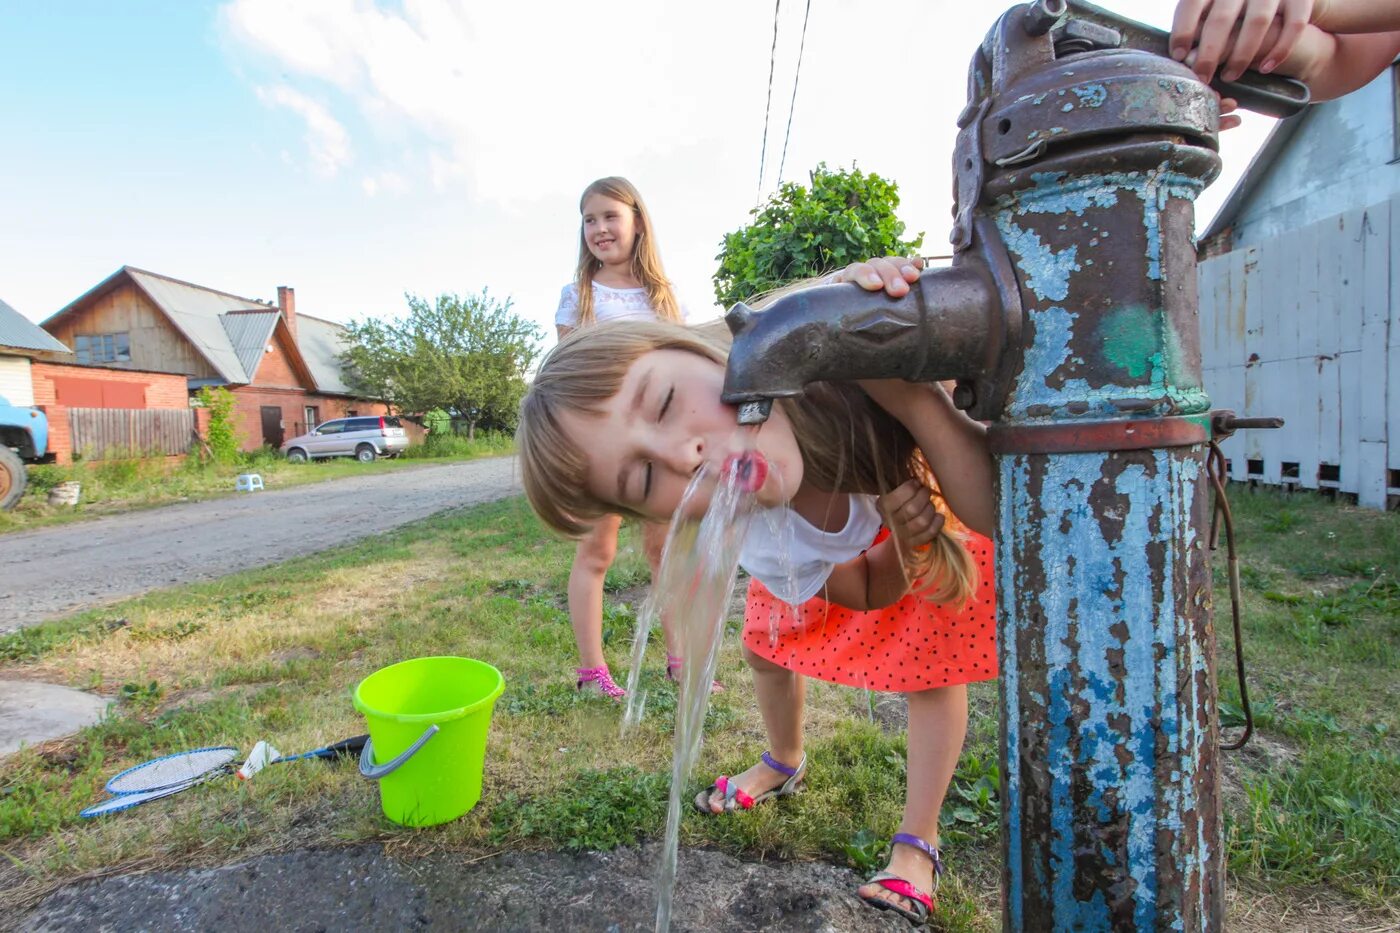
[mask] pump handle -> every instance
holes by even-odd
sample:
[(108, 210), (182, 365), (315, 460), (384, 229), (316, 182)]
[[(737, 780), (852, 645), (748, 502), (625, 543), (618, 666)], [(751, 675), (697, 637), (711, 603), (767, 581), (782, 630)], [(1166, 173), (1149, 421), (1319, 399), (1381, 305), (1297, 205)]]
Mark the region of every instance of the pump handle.
[[(1050, 34), (1058, 49), (1067, 43), (1076, 50), (1095, 48), (1131, 48), (1169, 58), (1170, 34), (1082, 0), (1067, 0), (1068, 13), (1060, 19)], [(1222, 80), (1218, 74), (1209, 85), (1222, 96), (1234, 99), (1240, 108), (1279, 118), (1291, 116), (1300, 112), (1311, 102), (1310, 90), (1304, 83), (1292, 78), (1249, 70), (1233, 81)]]

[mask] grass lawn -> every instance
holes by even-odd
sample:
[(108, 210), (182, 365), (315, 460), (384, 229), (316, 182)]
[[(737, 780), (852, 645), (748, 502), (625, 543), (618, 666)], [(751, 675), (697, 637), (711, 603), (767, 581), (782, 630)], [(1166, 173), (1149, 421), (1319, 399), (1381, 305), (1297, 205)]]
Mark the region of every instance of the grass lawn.
[[(6, 904), (29, 905), (59, 882), (111, 871), (220, 864), (284, 848), (378, 840), (399, 856), (447, 849), (482, 855), (515, 848), (607, 848), (661, 835), (675, 695), (660, 677), (663, 650), (653, 645), (647, 719), (635, 733), (619, 737), (617, 705), (577, 696), (572, 687), (573, 641), (562, 598), (572, 548), (546, 535), (518, 499), (431, 518), (386, 536), (298, 561), (139, 599), (0, 639), (0, 678), (42, 678), (120, 697), (109, 720), (74, 737), (19, 752), (0, 763), (0, 886)], [(1400, 515), (1361, 511), (1315, 498), (1234, 490), (1243, 555), (1246, 645), (1258, 732), (1244, 752), (1226, 753), (1225, 793), (1233, 929), (1383, 929), (1400, 922), (1400, 687), (1396, 676), (1400, 629)], [(246, 751), (260, 737), (291, 753), (363, 731), (348, 696), (361, 677), (396, 660), (441, 653), (464, 654), (501, 668), (508, 683), (492, 724), (484, 801), (471, 814), (447, 826), (410, 832), (382, 819), (375, 790), (348, 764), (299, 763), (265, 770), (245, 786), (229, 778), (95, 822), (77, 818), (113, 772), (157, 755), (202, 745), (232, 744)], [(903, 792), (904, 738), (880, 726), (882, 704), (860, 691), (814, 683), (809, 693), (809, 792), (731, 820), (686, 816), (682, 843), (714, 846), (753, 857), (820, 858), (872, 868), (897, 821)], [(970, 737), (946, 812), (943, 839), (951, 872), (940, 897), (944, 929), (998, 929), (995, 685), (977, 685)], [(697, 786), (715, 774), (742, 771), (765, 745), (732, 625), (719, 672), (729, 689), (713, 699)], [(635, 535), (610, 575), (605, 640), (614, 671), (624, 671), (645, 567)], [(1218, 585), (1222, 672), (1233, 671), (1225, 588)], [(1222, 673), (1226, 720), (1238, 701), (1232, 679)]]
[[(41, 465), (29, 467), (29, 482), (24, 497), (12, 511), (0, 511), (0, 534), (143, 508), (234, 494), (235, 477), (242, 472), (256, 472), (269, 490), (339, 478), (396, 470), (427, 462), (468, 459), (505, 453), (513, 450), (513, 441), (509, 435), (482, 433), (473, 442), (457, 436), (439, 444), (415, 445), (399, 457), (366, 464), (347, 457), (292, 464), (268, 449), (243, 455), (233, 464), (201, 464), (198, 460), (170, 461), (163, 459), (77, 462), (69, 465)], [(47, 495), (54, 486), (65, 481), (81, 482), (81, 501), (76, 507), (47, 505)]]

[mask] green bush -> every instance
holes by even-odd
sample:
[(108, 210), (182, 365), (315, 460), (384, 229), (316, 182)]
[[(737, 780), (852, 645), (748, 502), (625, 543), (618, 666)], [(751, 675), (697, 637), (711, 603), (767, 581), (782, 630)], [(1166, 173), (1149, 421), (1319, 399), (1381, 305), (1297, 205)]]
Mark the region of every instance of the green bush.
[(232, 413), (235, 400), (231, 392), (223, 387), (213, 388), (206, 386), (199, 390), (199, 399), (210, 414), (209, 422), (206, 431), (206, 439), (214, 461), (218, 463), (233, 463), (239, 455), (239, 446), (232, 420)]
[(830, 171), (823, 162), (810, 175), (810, 189), (791, 182), (782, 184), (766, 203), (750, 212), (753, 222), (723, 237), (719, 266), (713, 278), (717, 300), (727, 306), (790, 283), (822, 274), (873, 256), (914, 255), (922, 243), (922, 232), (909, 241), (902, 241), (906, 226), (894, 215), (899, 203), (897, 184), (872, 173), (863, 173), (857, 169)]
[(511, 451), (514, 437), (504, 432), (485, 432), (479, 431), (474, 439), (458, 434), (429, 434), (422, 444), (410, 445), (401, 456), (412, 459), (457, 458), (487, 456)]

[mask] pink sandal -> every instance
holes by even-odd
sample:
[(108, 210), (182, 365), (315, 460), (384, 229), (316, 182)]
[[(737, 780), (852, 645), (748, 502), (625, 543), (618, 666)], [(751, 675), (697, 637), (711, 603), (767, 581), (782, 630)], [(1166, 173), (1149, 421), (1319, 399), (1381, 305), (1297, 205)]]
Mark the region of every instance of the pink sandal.
[[(683, 658), (668, 654), (667, 659), (666, 676), (669, 681), (676, 683), (680, 682), (681, 673), (683, 662)], [(716, 680), (712, 682), (710, 691), (712, 694), (724, 691), (724, 687)]]
[[(907, 880), (889, 872), (883, 871), (871, 877), (867, 883), (877, 884), (891, 893), (908, 900), (913, 906), (909, 908), (875, 897), (861, 895), (862, 899), (871, 906), (881, 910), (890, 910), (904, 917), (916, 926), (924, 924), (935, 907), (933, 896), (920, 890)], [(940, 877), (945, 871), (939, 850), (919, 837), (906, 833), (895, 833), (890, 840), (892, 844), (904, 844), (922, 851), (929, 856), (933, 864), (934, 893), (936, 893)]]
[(602, 696), (616, 700), (624, 698), (627, 694), (625, 689), (616, 684), (611, 677), (607, 664), (592, 668), (576, 668), (577, 678), (576, 689), (581, 692), (587, 687)]
[(715, 815), (709, 806), (709, 798), (714, 791), (719, 791), (723, 798), (723, 811), (727, 813), (737, 808), (748, 810), (769, 800), (798, 793), (803, 789), (807, 761), (805, 753), (796, 768), (786, 765), (778, 761), (767, 750), (760, 756), (764, 764), (788, 778), (783, 784), (753, 797), (742, 790), (727, 776), (722, 775), (712, 784), (711, 788), (698, 794), (692, 801), (697, 811), (709, 815)]

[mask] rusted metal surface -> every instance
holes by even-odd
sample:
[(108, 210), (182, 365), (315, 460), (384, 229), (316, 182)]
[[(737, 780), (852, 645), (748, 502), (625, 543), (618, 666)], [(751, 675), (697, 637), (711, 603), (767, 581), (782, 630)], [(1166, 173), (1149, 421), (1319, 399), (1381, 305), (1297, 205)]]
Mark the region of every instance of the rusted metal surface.
[(1204, 419), (1187, 417), (1171, 417), (1158, 419), (1097, 421), (1026, 425), (993, 425), (988, 434), (989, 447), (993, 454), (1014, 453), (1066, 453), (1096, 451), (1114, 451), (1200, 445), (1210, 438)]
[[(862, 378), (900, 378), (923, 381), (965, 375), (970, 361), (978, 360), (987, 341), (991, 287), (987, 277), (967, 267), (926, 270), (920, 285), (898, 299), (851, 284), (831, 285), (797, 292), (758, 314), (740, 302), (731, 309), (725, 319), (736, 339), (733, 351), (741, 364), (730, 368), (723, 395), (730, 403), (797, 395), (815, 378), (841, 378), (846, 372), (862, 374)], [(934, 296), (938, 306), (931, 310), (925, 296)], [(930, 328), (937, 321), (937, 333)]]
[(999, 631), (1002, 666), (1005, 929), (1012, 930), (1215, 930), (1221, 928), (1223, 867), (1216, 786), (1215, 672), (1205, 537), (1204, 448), (1209, 401), (1202, 386), (1196, 307), (1192, 201), (1219, 168), (1213, 149), (1217, 117), (1214, 96), (1177, 63), (1130, 49), (1093, 50), (1056, 60), (1017, 26), (1014, 10), (991, 33), (974, 68), (984, 67), (989, 106), (982, 127), (985, 175), (978, 209), (992, 216), (1018, 271), (1027, 337), (1021, 366), (995, 431), (1023, 450), (999, 456)]
[(1003, 760), (1004, 929), (1012, 930), (1207, 930), (1220, 928), (1222, 892), (1214, 705), (1213, 637), (1209, 609), (1209, 575), (1202, 531), (1206, 502), (1201, 451), (1199, 447), (1154, 451), (1000, 457), (998, 554)]
[(1014, 270), (990, 220), (983, 220), (977, 248), (957, 255), (952, 266), (925, 270), (906, 296), (897, 299), (849, 284), (812, 288), (786, 295), (759, 313), (739, 302), (725, 316), (734, 338), (722, 398), (741, 407), (740, 423), (759, 423), (767, 417), (762, 401), (799, 394), (813, 381), (889, 378), (917, 381), (962, 380), (974, 417), (990, 417), (999, 407), (1015, 356), (1007, 351), (1018, 343), (1021, 316)]

